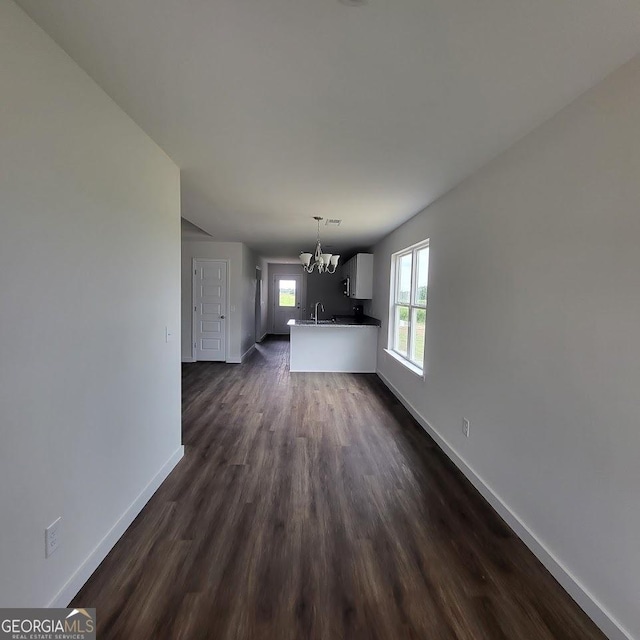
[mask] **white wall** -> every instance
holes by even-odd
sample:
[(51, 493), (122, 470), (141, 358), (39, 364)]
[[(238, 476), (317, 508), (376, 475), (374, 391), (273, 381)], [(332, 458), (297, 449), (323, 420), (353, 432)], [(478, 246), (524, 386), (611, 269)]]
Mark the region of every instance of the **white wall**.
[(258, 266), (261, 268), (262, 276), (262, 300), (258, 335), (256, 336), (257, 340), (261, 340), (269, 331), (268, 318), (268, 314), (270, 294), (269, 285), (268, 269), (269, 265), (265, 258), (259, 258), (259, 262)]
[[(640, 547), (640, 337), (640, 58), (635, 59), (444, 197), (392, 233), (375, 248), (375, 299), (370, 311), (383, 320), (378, 369), (457, 455), (481, 478), (602, 608), (634, 637), (640, 638)], [(382, 351), (387, 335), (390, 254), (427, 237), (431, 241), (426, 382), (409, 372)], [(623, 636), (583, 595), (576, 595), (613, 637)], [(462, 436), (462, 416), (471, 420), (471, 438)]]
[(242, 311), (241, 328), (242, 332), (241, 341), (241, 352), (244, 357), (255, 343), (256, 315), (255, 301), (256, 283), (256, 267), (260, 266), (259, 260), (254, 252), (244, 244), (242, 247)]
[[(179, 333), (180, 259), (179, 170), (164, 154), (12, 1), (0, 1), (0, 368), (0, 606), (65, 605), (181, 454), (179, 341), (165, 343), (165, 325)], [(44, 556), (44, 528), (61, 515), (60, 549), (47, 560)]]

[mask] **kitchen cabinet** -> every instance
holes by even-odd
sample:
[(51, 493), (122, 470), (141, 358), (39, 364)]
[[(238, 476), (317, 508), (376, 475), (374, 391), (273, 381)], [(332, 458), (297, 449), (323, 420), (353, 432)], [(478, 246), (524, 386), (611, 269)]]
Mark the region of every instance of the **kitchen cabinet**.
[(343, 268), (343, 278), (349, 279), (349, 297), (356, 299), (372, 299), (373, 295), (373, 254), (365, 253), (359, 253), (346, 262)]

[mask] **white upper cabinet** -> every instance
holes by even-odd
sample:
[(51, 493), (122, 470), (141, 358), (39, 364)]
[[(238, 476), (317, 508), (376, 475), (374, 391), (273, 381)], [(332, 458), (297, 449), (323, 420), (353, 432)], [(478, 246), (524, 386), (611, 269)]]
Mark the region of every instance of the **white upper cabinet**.
[(343, 278), (349, 278), (350, 284), (350, 292), (349, 297), (356, 299), (372, 299), (373, 289), (373, 254), (363, 253), (359, 253), (344, 264), (343, 271)]

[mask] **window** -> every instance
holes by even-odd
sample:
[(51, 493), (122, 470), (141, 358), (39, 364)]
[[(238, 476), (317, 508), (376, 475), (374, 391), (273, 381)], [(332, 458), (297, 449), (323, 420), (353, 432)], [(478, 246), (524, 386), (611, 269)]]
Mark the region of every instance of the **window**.
[(389, 349), (394, 355), (421, 373), (424, 365), (427, 307), (428, 270), (429, 266), (429, 244), (428, 240), (392, 255)]
[(279, 301), (278, 303), (280, 307), (296, 307), (296, 280), (279, 280)]

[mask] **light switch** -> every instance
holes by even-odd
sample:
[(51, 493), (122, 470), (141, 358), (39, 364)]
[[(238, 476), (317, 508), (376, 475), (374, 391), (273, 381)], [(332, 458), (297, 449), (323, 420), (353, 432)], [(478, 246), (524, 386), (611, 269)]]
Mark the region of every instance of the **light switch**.
[(166, 343), (174, 342), (175, 340), (175, 334), (172, 328), (171, 328), (167, 326), (165, 328), (165, 335)]

